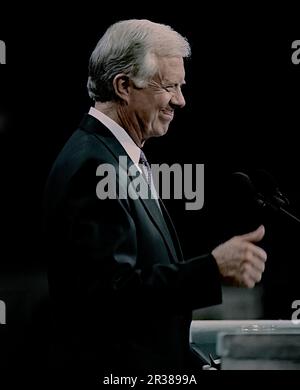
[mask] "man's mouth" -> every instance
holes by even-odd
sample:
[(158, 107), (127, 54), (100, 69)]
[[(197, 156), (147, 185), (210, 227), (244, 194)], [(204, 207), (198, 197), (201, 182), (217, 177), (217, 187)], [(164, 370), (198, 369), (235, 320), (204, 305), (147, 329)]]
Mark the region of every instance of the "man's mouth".
[(169, 119), (173, 119), (174, 115), (174, 111), (173, 110), (169, 110), (165, 109), (160, 111), (162, 112), (164, 116), (168, 117)]

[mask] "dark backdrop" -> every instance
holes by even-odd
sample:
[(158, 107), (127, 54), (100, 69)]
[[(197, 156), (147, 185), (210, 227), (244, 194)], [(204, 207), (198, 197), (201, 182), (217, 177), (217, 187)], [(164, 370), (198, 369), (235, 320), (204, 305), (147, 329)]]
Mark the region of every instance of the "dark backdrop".
[[(46, 4), (41, 9), (24, 9), (24, 17), (17, 20), (13, 11), (3, 12), (4, 24), (0, 37), (7, 44), (7, 65), (0, 66), (0, 114), (4, 119), (0, 136), (1, 221), (0, 274), (2, 299), (7, 302), (7, 325), (0, 326), (1, 333), (8, 336), (7, 343), (24, 344), (23, 352), (17, 354), (10, 348), (12, 361), (26, 357), (30, 337), (35, 340), (32, 354), (38, 355), (44, 348), (46, 330), (44, 326), (48, 321), (44, 253), (41, 243), (41, 199), (46, 178), (53, 161), (65, 141), (74, 130), (91, 103), (86, 93), (87, 64), (91, 52), (104, 31), (112, 22), (127, 18), (146, 18), (171, 25), (188, 38), (192, 46), (192, 58), (187, 64), (186, 108), (178, 113), (167, 135), (160, 139), (150, 140), (145, 148), (151, 162), (186, 163), (205, 163), (205, 206), (200, 211), (185, 211), (183, 201), (166, 201), (177, 228), (186, 257), (210, 250), (212, 246), (234, 234), (244, 233), (264, 222), (268, 231), (262, 244), (269, 252), (268, 266), (263, 278), (265, 318), (291, 318), (291, 301), (300, 299), (298, 242), (299, 238), (299, 227), (287, 220), (260, 211), (231, 185), (231, 172), (243, 170), (250, 172), (262, 167), (272, 173), (291, 202), (291, 211), (300, 216), (300, 188), (298, 174), (298, 148), (300, 67), (291, 63), (291, 43), (300, 37), (292, 22), (293, 10), (287, 15), (257, 10), (218, 10), (210, 11), (191, 9), (180, 11), (122, 11), (107, 12), (89, 5), (69, 11), (53, 10)], [(288, 28), (283, 28), (289, 20)]]

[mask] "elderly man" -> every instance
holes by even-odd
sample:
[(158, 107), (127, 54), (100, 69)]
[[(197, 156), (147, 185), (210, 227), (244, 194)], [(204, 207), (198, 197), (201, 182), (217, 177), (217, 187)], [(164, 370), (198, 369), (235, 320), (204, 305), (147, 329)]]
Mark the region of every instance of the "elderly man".
[[(126, 20), (112, 25), (101, 38), (91, 56), (89, 68), (88, 93), (95, 103), (60, 153), (50, 173), (45, 192), (45, 233), (49, 264), (49, 283), (55, 311), (57, 360), (71, 368), (79, 367), (90, 368), (93, 372), (120, 368), (155, 369), (186, 368), (190, 366), (189, 329), (192, 310), (221, 302), (221, 281), (251, 288), (261, 279), (267, 254), (254, 243), (262, 239), (264, 232), (263, 226), (245, 235), (235, 237), (214, 249), (208, 254), (187, 261), (183, 257), (173, 224), (161, 200), (154, 197), (130, 196), (100, 197), (96, 190), (99, 179), (95, 174), (103, 164), (115, 168), (115, 180), (128, 195), (128, 170), (134, 166), (143, 173), (142, 179), (155, 193), (146, 157), (141, 150), (147, 139), (165, 135), (177, 109), (184, 107), (185, 102), (181, 87), (185, 84), (184, 58), (190, 56), (190, 46), (185, 38), (168, 26), (145, 20)], [(125, 166), (119, 167), (119, 157), (125, 157)]]

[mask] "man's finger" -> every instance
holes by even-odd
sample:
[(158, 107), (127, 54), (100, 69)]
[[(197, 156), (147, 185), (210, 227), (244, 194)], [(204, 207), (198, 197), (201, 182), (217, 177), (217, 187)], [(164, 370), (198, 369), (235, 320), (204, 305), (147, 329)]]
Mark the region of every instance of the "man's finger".
[(243, 240), (251, 242), (259, 242), (263, 238), (265, 233), (265, 229), (263, 225), (261, 225), (255, 230), (251, 232), (238, 236), (239, 237)]
[(248, 277), (254, 281), (256, 283), (260, 281), (262, 276), (263, 270), (259, 270), (251, 264), (249, 263), (244, 263), (242, 266), (242, 273), (243, 275)]
[(264, 263), (267, 259), (267, 254), (265, 251), (265, 250), (250, 242), (247, 242), (244, 250), (245, 250), (246, 254), (246, 260), (251, 260), (252, 258), (253, 257), (258, 259), (258, 261), (263, 261)]

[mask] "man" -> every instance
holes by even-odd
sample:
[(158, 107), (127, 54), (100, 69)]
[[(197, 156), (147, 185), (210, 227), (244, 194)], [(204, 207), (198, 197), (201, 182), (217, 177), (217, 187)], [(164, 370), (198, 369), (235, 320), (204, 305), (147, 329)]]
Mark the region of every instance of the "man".
[[(87, 367), (94, 372), (119, 368), (156, 369), (185, 368), (190, 366), (189, 331), (192, 310), (221, 302), (221, 280), (240, 286), (252, 287), (260, 280), (267, 254), (253, 243), (260, 241), (265, 233), (262, 226), (246, 235), (235, 237), (217, 247), (210, 254), (184, 261), (176, 233), (169, 216), (160, 200), (139, 196), (118, 196), (102, 199), (96, 190), (100, 180), (95, 174), (103, 164), (114, 168), (116, 175), (115, 184), (121, 186), (123, 193), (128, 194), (128, 171), (142, 162), (146, 167), (142, 181), (147, 184), (151, 176), (142, 148), (148, 138), (165, 135), (177, 109), (184, 107), (185, 103), (181, 88), (185, 81), (184, 59), (190, 55), (190, 46), (182, 36), (167, 26), (144, 20), (127, 20), (112, 25), (100, 40), (90, 58), (88, 85), (89, 96), (96, 102), (65, 146), (54, 164), (47, 183), (45, 199), (45, 229), (49, 259), (49, 281), (57, 325), (56, 343), (59, 347), (56, 358), (71, 367)], [(119, 167), (120, 157), (126, 157), (126, 166)], [(150, 183), (152, 193), (156, 191)]]

